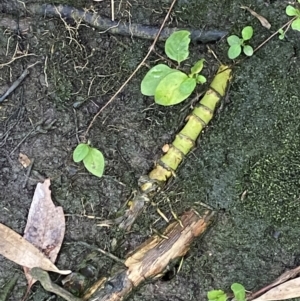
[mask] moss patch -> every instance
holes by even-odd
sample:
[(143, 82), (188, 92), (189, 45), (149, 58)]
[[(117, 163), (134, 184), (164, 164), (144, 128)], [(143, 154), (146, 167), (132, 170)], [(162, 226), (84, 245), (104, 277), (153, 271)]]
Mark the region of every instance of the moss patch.
[(295, 221), (300, 221), (300, 215), (299, 199), (300, 195), (300, 163), (299, 144), (295, 143), (292, 149), (290, 144), (288, 149), (283, 148), (272, 154), (267, 154), (263, 157), (259, 159), (250, 166), (249, 173), (245, 178), (246, 182), (249, 181), (249, 186), (247, 186), (248, 196), (240, 203), (250, 215), (263, 218), (273, 224), (280, 224), (283, 222), (287, 222), (291, 224)]

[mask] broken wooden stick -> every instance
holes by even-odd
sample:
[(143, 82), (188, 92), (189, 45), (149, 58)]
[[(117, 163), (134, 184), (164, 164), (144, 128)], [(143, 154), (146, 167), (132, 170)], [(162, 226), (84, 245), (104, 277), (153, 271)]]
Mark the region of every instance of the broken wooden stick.
[[(166, 270), (169, 264), (186, 255), (193, 240), (203, 234), (208, 228), (214, 219), (215, 212), (207, 209), (202, 209), (200, 213), (192, 209), (183, 214), (181, 218), (177, 221), (172, 222), (161, 235), (155, 235), (150, 238), (141, 245), (134, 251), (127, 256), (123, 267), (110, 277), (100, 279), (91, 287), (86, 292), (82, 300), (89, 301), (96, 300), (101, 301), (118, 301), (125, 300), (133, 290), (147, 281), (159, 278)], [(34, 278), (40, 281), (45, 289), (55, 293), (70, 301), (79, 301), (77, 297), (70, 296), (70, 293), (52, 283), (46, 272), (38, 268), (32, 269)]]
[(179, 258), (184, 256), (188, 251), (194, 239), (204, 233), (212, 222), (215, 212), (210, 210), (205, 209), (199, 213), (194, 210), (190, 210), (184, 213), (180, 219), (170, 224), (161, 235), (155, 235), (150, 238), (139, 247), (135, 251), (129, 255), (125, 261), (125, 268), (107, 279), (101, 279), (93, 286), (89, 290), (82, 299), (88, 301), (95, 300), (118, 301), (125, 300), (128, 295), (137, 287), (147, 281), (161, 276), (167, 268), (168, 264)]

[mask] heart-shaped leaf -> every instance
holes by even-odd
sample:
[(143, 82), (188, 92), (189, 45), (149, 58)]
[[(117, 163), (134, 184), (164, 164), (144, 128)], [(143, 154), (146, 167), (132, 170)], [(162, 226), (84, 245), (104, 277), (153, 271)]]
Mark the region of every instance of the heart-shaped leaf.
[(90, 148), (87, 144), (81, 143), (80, 145), (79, 143), (73, 152), (73, 159), (76, 163), (81, 161), (86, 157), (89, 152)]
[(178, 62), (179, 63), (187, 59), (189, 54), (189, 50), (188, 49), (190, 41), (191, 41), (190, 36), (190, 32), (185, 30), (181, 30), (181, 31), (174, 32), (166, 41), (165, 46), (165, 52), (169, 58)]
[(104, 170), (105, 162), (103, 154), (97, 149), (95, 148), (91, 148), (91, 146), (88, 154), (83, 160), (83, 162), (87, 170), (94, 175), (98, 177), (102, 177)]

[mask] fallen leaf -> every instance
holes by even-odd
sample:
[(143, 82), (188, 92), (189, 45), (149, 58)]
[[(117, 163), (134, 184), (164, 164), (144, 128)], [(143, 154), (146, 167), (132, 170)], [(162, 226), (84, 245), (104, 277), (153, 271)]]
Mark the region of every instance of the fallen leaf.
[[(46, 179), (42, 185), (42, 183), (38, 183), (35, 191), (29, 212), (26, 226), (23, 237), (37, 248), (48, 258), (54, 263), (61, 247), (65, 231), (65, 219), (62, 207), (56, 207), (53, 203), (51, 198), (50, 183), (50, 179)], [(24, 269), (25, 275), (28, 281), (29, 287), (35, 282), (29, 272), (29, 267), (25, 266)], [(35, 265), (35, 267), (39, 267), (46, 270), (42, 267)]]
[(25, 169), (26, 168), (31, 164), (31, 160), (28, 157), (28, 156), (22, 153), (20, 153), (18, 159), (18, 160), (22, 165)]
[(241, 8), (246, 10), (248, 11), (255, 17), (259, 20), (263, 27), (267, 28), (268, 29), (272, 28), (271, 27), (271, 25), (267, 20), (267, 19), (257, 13), (248, 7), (246, 6), (241, 6)]
[(22, 266), (29, 267), (27, 268), (39, 267), (45, 270), (54, 272), (65, 275), (70, 273), (71, 271), (64, 270), (60, 270), (41, 252), (34, 246), (17, 233), (8, 227), (0, 223), (0, 254), (12, 261)]
[(300, 277), (297, 278), (293, 279), (292, 279), (269, 290), (268, 292), (257, 298), (252, 300), (253, 301), (263, 301), (278, 300), (282, 300), (295, 298), (300, 297)]

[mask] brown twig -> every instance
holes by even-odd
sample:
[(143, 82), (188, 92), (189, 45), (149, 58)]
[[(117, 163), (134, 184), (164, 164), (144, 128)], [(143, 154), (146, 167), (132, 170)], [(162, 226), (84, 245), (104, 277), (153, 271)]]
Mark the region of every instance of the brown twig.
[(153, 50), (161, 32), (165, 24), (168, 19), (173, 7), (177, 0), (173, 0), (171, 4), (163, 22), (155, 38), (146, 55), (139, 65), (136, 68), (123, 84), (117, 91), (109, 100), (96, 114), (93, 118), (83, 136), (83, 137), (85, 141), (89, 131), (97, 118), (101, 113), (116, 97), (124, 88), (133, 77), (144, 64), (147, 59)]
[(21, 83), (26, 77), (29, 73), (29, 69), (36, 65), (36, 64), (40, 63), (39, 61), (29, 66), (25, 69), (21, 75), (10, 87), (0, 98), (0, 103), (4, 101)]
[(276, 35), (278, 34), (280, 30), (288, 26), (288, 28), (291, 24), (297, 17), (294, 17), (281, 27), (275, 32), (265, 40), (258, 46), (254, 49), (253, 53), (257, 52), (262, 46), (263, 46), (271, 39)]

